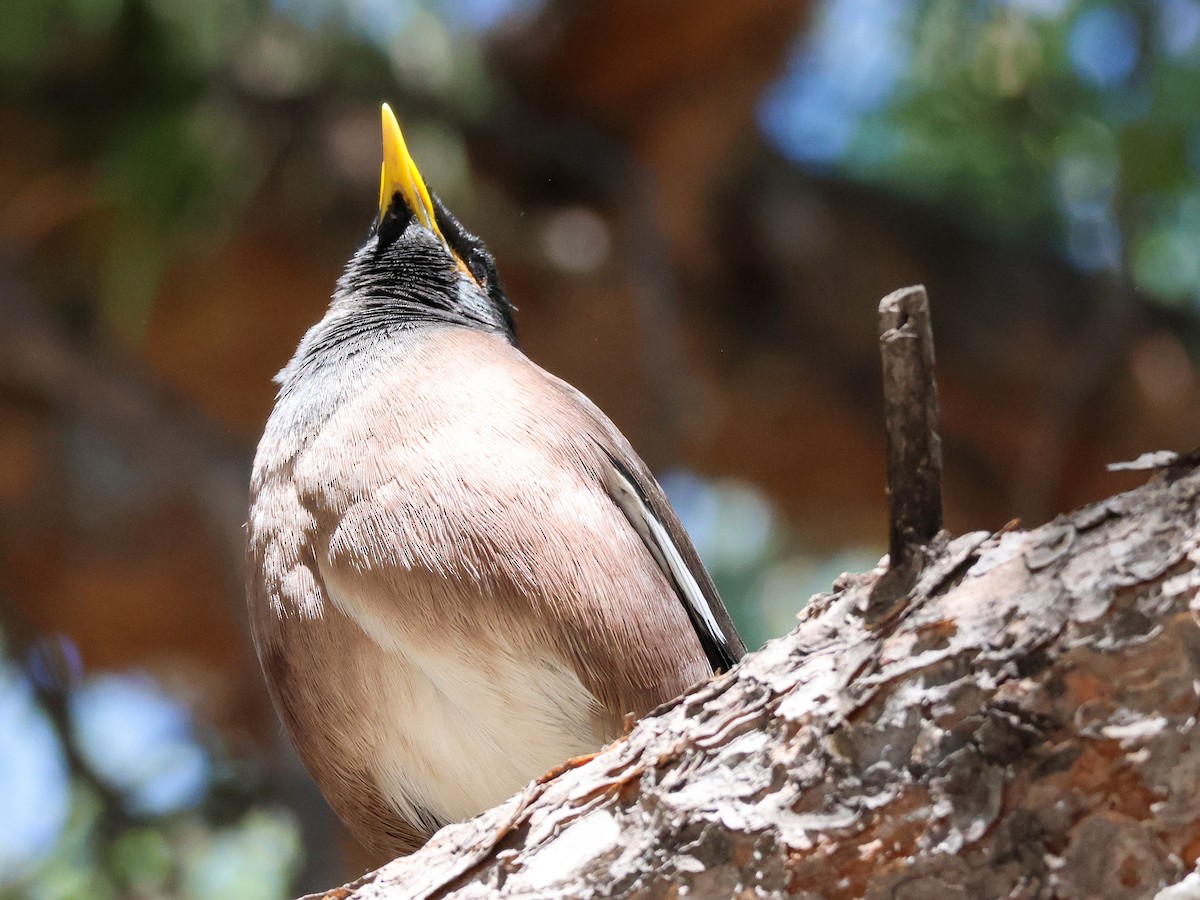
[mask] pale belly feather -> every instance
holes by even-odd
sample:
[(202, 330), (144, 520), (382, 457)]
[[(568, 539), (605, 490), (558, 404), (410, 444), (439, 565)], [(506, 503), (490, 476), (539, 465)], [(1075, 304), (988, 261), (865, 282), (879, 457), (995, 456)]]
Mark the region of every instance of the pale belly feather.
[(324, 572), (330, 600), (372, 639), (355, 663), (360, 692), (371, 701), (363, 706), (362, 730), (371, 735), (375, 750), (364, 759), (380, 790), (403, 818), (419, 822), (422, 807), (444, 821), (458, 821), (494, 806), (564, 760), (596, 750), (615, 735), (604, 734), (600, 723), (605, 720), (592, 693), (588, 692), (572, 669), (559, 659), (517, 652), (493, 635), (481, 635), (468, 646), (442, 636), (405, 634), (374, 607), (340, 584), (332, 572)]

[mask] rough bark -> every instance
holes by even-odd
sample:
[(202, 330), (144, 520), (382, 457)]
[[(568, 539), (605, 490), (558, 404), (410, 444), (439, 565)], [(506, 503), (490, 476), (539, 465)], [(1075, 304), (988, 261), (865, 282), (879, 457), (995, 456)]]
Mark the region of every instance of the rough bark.
[(832, 593), (812, 598), (794, 631), (638, 723), (629, 736), (586, 763), (543, 781), (474, 820), (445, 828), (420, 852), (389, 864), (333, 897), (735, 897), (1146, 897), (1185, 878), (1200, 857), (1200, 598), (1200, 471), (1177, 461), (1145, 486), (1067, 515), (1038, 529), (937, 539), (912, 590), (887, 622), (872, 628), (862, 613), (884, 570), (843, 578)]

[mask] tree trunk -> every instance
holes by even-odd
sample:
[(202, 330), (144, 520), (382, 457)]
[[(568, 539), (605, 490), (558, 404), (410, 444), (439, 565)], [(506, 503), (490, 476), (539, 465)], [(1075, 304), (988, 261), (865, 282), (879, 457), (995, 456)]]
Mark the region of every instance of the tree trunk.
[(1200, 629), (1198, 625), (1200, 471), (1188, 460), (1163, 469), (1146, 485), (1034, 529), (936, 539), (910, 589), (873, 625), (867, 615), (887, 569), (844, 578), (804, 607), (797, 629), (638, 723), (627, 738), (470, 821), (445, 828), (420, 851), (326, 897), (795, 897), (1144, 898), (1185, 878), (1200, 857)]

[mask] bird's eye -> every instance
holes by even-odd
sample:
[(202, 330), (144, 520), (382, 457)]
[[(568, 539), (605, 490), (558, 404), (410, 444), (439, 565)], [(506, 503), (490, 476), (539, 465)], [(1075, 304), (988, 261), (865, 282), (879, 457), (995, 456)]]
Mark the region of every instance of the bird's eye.
[(471, 274), (479, 286), (486, 290), (488, 286), (490, 274), (487, 267), (486, 262), (478, 252), (472, 252), (468, 254), (466, 262), (468, 268)]

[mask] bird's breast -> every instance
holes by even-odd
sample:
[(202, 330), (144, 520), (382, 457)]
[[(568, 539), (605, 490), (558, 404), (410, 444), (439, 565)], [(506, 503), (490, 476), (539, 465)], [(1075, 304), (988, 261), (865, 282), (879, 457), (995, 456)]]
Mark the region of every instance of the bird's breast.
[(358, 723), (375, 749), (365, 764), (379, 790), (408, 821), (419, 821), (420, 810), (427, 810), (443, 822), (465, 819), (504, 800), (537, 775), (569, 757), (592, 751), (614, 736), (601, 732), (594, 700), (569, 668), (549, 654), (537, 659), (519, 655), (493, 641), (465, 643), (431, 640), (373, 652), (358, 661), (363, 687)]

